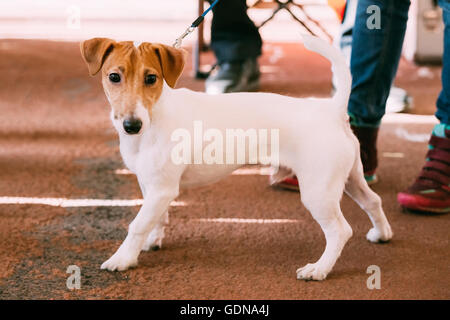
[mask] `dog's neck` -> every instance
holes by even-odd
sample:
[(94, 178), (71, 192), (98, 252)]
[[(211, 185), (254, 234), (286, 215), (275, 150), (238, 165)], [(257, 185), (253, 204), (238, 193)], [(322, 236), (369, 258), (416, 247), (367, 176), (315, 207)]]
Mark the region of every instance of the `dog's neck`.
[(158, 120), (159, 115), (163, 112), (166, 107), (170, 105), (170, 101), (173, 94), (174, 89), (167, 85), (167, 84), (164, 80), (163, 86), (160, 97), (158, 99), (155, 103), (152, 108), (152, 121), (155, 116)]

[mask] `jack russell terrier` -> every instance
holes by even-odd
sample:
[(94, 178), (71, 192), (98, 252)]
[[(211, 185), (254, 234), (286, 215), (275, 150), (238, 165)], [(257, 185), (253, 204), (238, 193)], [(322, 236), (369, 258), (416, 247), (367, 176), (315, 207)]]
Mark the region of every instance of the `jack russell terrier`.
[[(344, 246), (352, 234), (352, 229), (341, 212), (340, 201), (344, 191), (367, 213), (373, 226), (366, 235), (370, 242), (386, 242), (394, 235), (383, 211), (380, 197), (369, 188), (364, 178), (358, 142), (350, 127), (346, 110), (351, 87), (351, 75), (343, 57), (339, 51), (321, 39), (310, 36), (303, 36), (305, 47), (331, 60), (333, 72), (337, 79), (336, 92), (332, 98), (295, 98), (269, 93), (232, 93), (212, 95), (174, 87), (183, 70), (185, 62), (185, 51), (161, 44), (143, 43), (136, 47), (132, 42), (118, 42), (105, 38), (94, 38), (81, 43), (81, 53), (91, 76), (102, 70), (102, 83), (107, 98), (111, 105), (111, 120), (120, 138), (120, 151), (125, 164), (137, 177), (144, 199), (143, 205), (129, 227), (127, 237), (114, 254), (101, 265), (101, 269), (124, 271), (137, 265), (140, 252), (155, 247), (160, 247), (164, 236), (164, 227), (168, 220), (168, 206), (178, 195), (181, 188), (214, 182), (236, 170), (241, 164), (174, 163), (171, 156), (175, 143), (171, 137), (175, 129), (184, 128), (194, 136), (193, 122), (201, 121), (205, 127), (225, 132), (227, 128), (254, 129), (279, 129), (279, 169), (270, 180), (275, 182), (293, 174), (297, 174), (301, 192), (301, 200), (321, 227), (326, 237), (326, 247), (320, 259), (297, 270), (297, 279), (323, 280), (332, 269)], [(258, 147), (271, 147), (266, 138)]]

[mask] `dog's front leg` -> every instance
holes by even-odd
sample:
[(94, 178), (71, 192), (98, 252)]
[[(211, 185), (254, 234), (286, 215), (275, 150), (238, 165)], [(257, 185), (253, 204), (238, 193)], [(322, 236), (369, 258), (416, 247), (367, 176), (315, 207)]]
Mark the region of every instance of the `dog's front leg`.
[(145, 185), (145, 191), (144, 202), (138, 214), (131, 224), (130, 224), (127, 237), (113, 256), (101, 265), (101, 269), (106, 269), (112, 271), (122, 271), (137, 265), (138, 260), (138, 256), (149, 234), (161, 220), (166, 212), (171, 201), (178, 196), (178, 183), (174, 183), (170, 185), (167, 184), (163, 185), (159, 184)]
[[(144, 251), (155, 250), (159, 250), (162, 246), (162, 242), (164, 238), (165, 234), (165, 227), (169, 222), (169, 214), (167, 210), (163, 215), (161, 219), (149, 234), (143, 245), (142, 250)], [(139, 184), (143, 198), (146, 193), (145, 188), (145, 184), (138, 179)]]
[(154, 228), (149, 234), (142, 248), (143, 251), (155, 250), (153, 251), (159, 250), (162, 246), (162, 242), (164, 238), (165, 234), (165, 228), (167, 224), (168, 226), (169, 220), (169, 215), (168, 211), (166, 211), (161, 218)]

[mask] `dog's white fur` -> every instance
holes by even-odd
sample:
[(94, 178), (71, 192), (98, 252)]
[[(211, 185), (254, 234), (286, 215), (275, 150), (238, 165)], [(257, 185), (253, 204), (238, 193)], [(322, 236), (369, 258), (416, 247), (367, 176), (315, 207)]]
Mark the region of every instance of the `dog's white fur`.
[[(227, 128), (279, 129), (280, 148), (279, 161), (282, 168), (288, 168), (298, 176), (302, 202), (322, 228), (326, 238), (326, 248), (318, 261), (297, 270), (297, 278), (303, 279), (323, 280), (330, 272), (348, 239), (352, 236), (352, 230), (341, 212), (340, 201), (344, 190), (351, 197), (366, 211), (373, 225), (366, 237), (371, 242), (388, 241), (392, 236), (392, 231), (382, 209), (380, 198), (368, 186), (364, 178), (359, 149), (359, 144), (349, 125), (346, 110), (351, 84), (350, 72), (340, 52), (324, 41), (314, 37), (304, 36), (305, 46), (331, 60), (333, 72), (337, 78), (337, 90), (334, 97), (322, 99), (314, 98), (300, 99), (268, 93), (237, 93), (217, 95), (210, 95), (185, 89), (173, 89), (165, 84), (161, 96), (153, 108), (151, 122), (147, 111), (141, 104), (137, 104), (135, 113), (144, 123), (139, 135), (126, 135), (122, 125), (122, 119), (111, 118), (120, 138), (120, 150), (126, 165), (137, 176), (144, 198), (144, 203), (134, 221), (130, 224), (127, 237), (114, 255), (100, 267), (109, 270), (124, 270), (137, 265), (139, 252), (154, 246), (160, 246), (164, 235), (164, 226), (168, 221), (168, 207), (170, 202), (178, 196), (180, 187), (198, 185), (216, 181), (234, 171), (240, 165), (210, 165), (206, 164), (176, 165), (171, 160), (171, 151), (175, 143), (171, 139), (172, 131), (184, 127), (192, 133), (194, 120), (201, 120), (205, 128), (217, 128), (224, 133)], [(282, 179), (288, 171), (282, 169), (274, 180)]]

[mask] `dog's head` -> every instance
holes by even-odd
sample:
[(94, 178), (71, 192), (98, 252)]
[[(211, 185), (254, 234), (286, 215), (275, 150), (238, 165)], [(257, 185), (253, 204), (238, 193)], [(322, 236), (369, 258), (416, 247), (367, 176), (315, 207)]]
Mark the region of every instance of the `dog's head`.
[(113, 121), (117, 127), (120, 122), (120, 126), (127, 134), (136, 134), (143, 131), (142, 128), (151, 121), (153, 107), (161, 95), (164, 80), (172, 89), (182, 72), (184, 65), (184, 51), (166, 45), (149, 43), (142, 43), (137, 49), (132, 42), (118, 42), (105, 38), (95, 38), (81, 42), (81, 54), (88, 67), (90, 75), (94, 75), (102, 70), (102, 82), (105, 93), (112, 107)]

